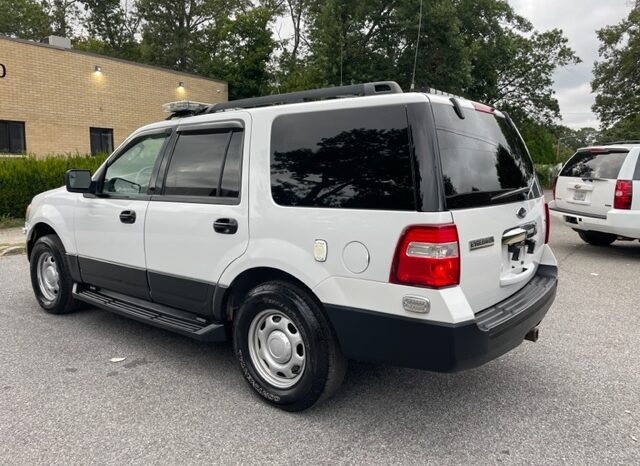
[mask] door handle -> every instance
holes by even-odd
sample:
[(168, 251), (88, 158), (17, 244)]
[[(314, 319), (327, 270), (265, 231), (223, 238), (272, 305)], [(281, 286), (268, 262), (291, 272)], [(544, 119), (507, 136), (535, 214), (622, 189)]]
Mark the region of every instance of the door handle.
[(136, 212), (132, 210), (125, 210), (120, 213), (119, 218), (121, 222), (127, 224), (131, 224), (135, 223), (136, 219)]
[(213, 225), (215, 231), (222, 234), (235, 234), (238, 229), (238, 223), (235, 219), (229, 218), (220, 218), (215, 221)]

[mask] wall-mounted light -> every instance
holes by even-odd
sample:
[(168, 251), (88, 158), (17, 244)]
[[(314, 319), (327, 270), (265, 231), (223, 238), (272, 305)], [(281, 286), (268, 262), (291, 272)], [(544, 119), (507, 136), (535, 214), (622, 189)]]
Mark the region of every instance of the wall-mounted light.
[(95, 65), (95, 72), (97, 73), (101, 73), (102, 71), (101, 66), (99, 65)]
[(178, 85), (178, 88), (183, 89), (184, 89), (184, 82), (180, 81)]

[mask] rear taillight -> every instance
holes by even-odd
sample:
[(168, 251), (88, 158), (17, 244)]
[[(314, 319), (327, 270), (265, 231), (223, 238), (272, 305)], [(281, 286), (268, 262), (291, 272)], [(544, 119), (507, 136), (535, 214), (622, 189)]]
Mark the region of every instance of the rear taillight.
[(547, 203), (545, 202), (545, 243), (546, 245), (549, 241), (550, 235), (550, 216), (549, 207)]
[(559, 177), (555, 176), (552, 181), (552, 190), (553, 198), (555, 201), (556, 197), (556, 190), (558, 179), (558, 178)]
[(444, 225), (417, 225), (408, 227), (401, 236), (398, 242), (389, 280), (394, 283), (438, 288), (452, 286), (459, 284), (460, 276), (460, 262), (457, 230), (455, 225), (451, 224)]
[(614, 209), (630, 209), (632, 203), (633, 185), (633, 181), (623, 180), (617, 180), (615, 189), (614, 202)]

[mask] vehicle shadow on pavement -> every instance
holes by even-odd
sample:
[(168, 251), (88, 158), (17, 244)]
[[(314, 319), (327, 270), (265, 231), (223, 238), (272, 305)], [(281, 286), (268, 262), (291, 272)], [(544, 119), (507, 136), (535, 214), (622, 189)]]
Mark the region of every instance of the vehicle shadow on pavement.
[[(333, 397), (307, 411), (292, 415), (327, 417), (369, 414), (376, 419), (383, 418), (380, 422), (395, 422), (398, 413), (402, 413), (406, 423), (411, 419), (436, 423), (445, 421), (455, 414), (459, 419), (478, 417), (486, 409), (496, 409), (496, 405), (507, 411), (523, 409), (522, 399), (537, 398), (536, 392), (552, 390), (556, 387), (543, 387), (541, 383), (554, 385), (553, 381), (545, 378), (543, 365), (529, 367), (518, 363), (519, 357), (510, 353), (479, 368), (459, 373), (446, 374), (351, 361), (343, 384)], [(237, 398), (237, 403), (263, 405), (244, 382), (230, 343), (210, 343), (200, 342), (97, 309), (87, 309), (78, 313), (78, 324), (91, 326), (93, 332), (100, 331), (102, 337), (113, 341), (113, 345), (122, 348), (123, 356), (128, 356), (121, 366), (113, 364), (114, 370), (126, 369), (128, 363), (142, 360), (176, 371), (176, 377), (201, 379), (203, 384), (221, 385), (226, 395)], [(266, 407), (276, 416), (293, 416), (274, 408)], [(471, 413), (468, 407), (473, 405), (474, 409)]]

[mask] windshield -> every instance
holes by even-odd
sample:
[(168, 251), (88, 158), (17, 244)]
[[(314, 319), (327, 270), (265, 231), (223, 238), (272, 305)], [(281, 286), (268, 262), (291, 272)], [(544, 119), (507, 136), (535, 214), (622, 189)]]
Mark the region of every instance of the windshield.
[(587, 178), (616, 179), (627, 155), (627, 151), (621, 152), (594, 152), (582, 151), (576, 153), (566, 164), (561, 171), (560, 176), (570, 177)]
[(516, 196), (496, 196), (509, 191), (530, 187), (535, 175), (533, 164), (522, 140), (514, 127), (503, 117), (479, 111), (465, 111), (465, 119), (459, 119), (452, 106), (444, 104), (434, 104), (433, 108), (440, 151), (447, 207), (452, 209), (513, 202), (528, 196), (528, 189)]

